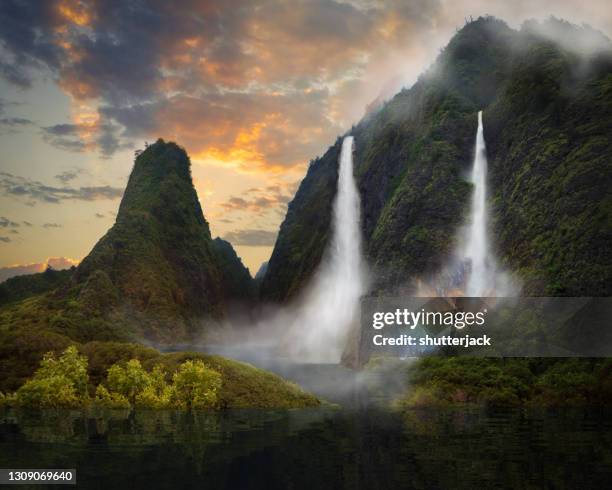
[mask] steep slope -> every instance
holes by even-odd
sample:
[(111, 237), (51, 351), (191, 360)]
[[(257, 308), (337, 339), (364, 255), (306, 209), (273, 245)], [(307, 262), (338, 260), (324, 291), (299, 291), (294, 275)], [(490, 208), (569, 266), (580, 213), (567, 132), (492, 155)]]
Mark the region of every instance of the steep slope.
[[(589, 28), (578, 28), (553, 18), (542, 25), (529, 23), (517, 32), (501, 21), (487, 16), (465, 25), (453, 38), (432, 66), (410, 89), (403, 90), (379, 110), (366, 116), (351, 132), (355, 138), (355, 172), (362, 200), (362, 222), (367, 258), (374, 271), (375, 290), (411, 289), (411, 279), (435, 271), (448, 260), (470, 199), (471, 187), (466, 178), (472, 158), (478, 111), (484, 110), (484, 127), (489, 151), (495, 249), (503, 265), (517, 272), (524, 279), (526, 294), (609, 294), (612, 275), (609, 244), (611, 236), (610, 202), (612, 149), (606, 135), (610, 125), (610, 42)], [(337, 171), (337, 144), (309, 168), (282, 225), (262, 289), (264, 300), (288, 300), (305, 284), (319, 262), (327, 242), (310, 244), (311, 236), (327, 239)], [(570, 41), (564, 44), (550, 41), (551, 33)], [(593, 38), (602, 46), (593, 60)], [(571, 52), (574, 46), (589, 47), (589, 52)], [(316, 209), (317, 219), (308, 218)]]
[[(119, 295), (138, 311), (157, 319), (172, 318), (191, 314), (219, 316), (222, 309), (221, 273), (216, 260), (209, 228), (204, 216), (191, 180), (190, 163), (185, 151), (174, 144), (159, 140), (137, 157), (114, 225), (98, 243), (78, 267), (74, 279), (79, 283), (89, 284), (97, 290), (99, 282), (106, 282), (106, 276), (115, 287)], [(87, 294), (88, 286), (80, 294)]]
[(339, 138), (324, 156), (311, 162), (308, 171), (288, 209), (285, 219), (282, 224), (276, 243), (261, 284), (261, 297), (267, 300), (282, 301), (294, 295), (312, 274), (321, 259), (329, 237), (333, 198), (336, 192), (338, 175), (338, 167), (337, 163), (340, 153), (341, 140)]
[(98, 340), (122, 340), (141, 336), (157, 342), (184, 341), (203, 332), (202, 327), (221, 320), (226, 314), (228, 305), (237, 301), (250, 301), (252, 297), (252, 279), (228, 242), (213, 241), (192, 182), (189, 159), (185, 151), (174, 143), (167, 143), (160, 139), (137, 157), (113, 227), (104, 235), (80, 264), (69, 281), (43, 296), (31, 299), (0, 312), (0, 327), (17, 328), (43, 328), (79, 341)]
[(560, 22), (552, 22), (549, 26), (561, 31), (565, 48), (543, 38), (537, 25), (525, 28), (508, 77), (498, 96), (485, 112), (486, 119), (485, 134), (488, 145), (495, 229), (498, 246), (510, 267), (524, 279), (524, 293), (569, 296), (610, 296), (612, 289), (612, 143), (609, 132), (612, 125), (612, 46), (608, 40), (602, 38), (585, 53), (581, 47), (597, 33)]
[(253, 280), (247, 267), (245, 267), (240, 258), (236, 253), (230, 242), (229, 242), (218, 237), (213, 240), (213, 249), (217, 257), (217, 261), (222, 272), (221, 277), (221, 286), (226, 300), (247, 301), (252, 301), (254, 298), (254, 291), (255, 285)]

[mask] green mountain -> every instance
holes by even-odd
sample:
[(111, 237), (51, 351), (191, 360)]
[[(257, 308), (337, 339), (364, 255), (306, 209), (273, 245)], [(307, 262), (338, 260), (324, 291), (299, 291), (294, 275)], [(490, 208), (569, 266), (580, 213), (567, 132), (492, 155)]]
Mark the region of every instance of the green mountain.
[[(0, 325), (22, 328), (34, 325), (79, 341), (128, 339), (144, 337), (155, 342), (175, 342), (201, 335), (204, 326), (218, 323), (226, 316), (229, 305), (235, 302), (253, 300), (253, 282), (248, 272), (228, 242), (213, 240), (192, 182), (189, 159), (185, 151), (174, 143), (167, 143), (160, 139), (145, 150), (137, 157), (114, 224), (79, 265), (69, 279), (45, 294), (13, 305), (0, 312)], [(33, 275), (30, 283), (41, 283), (40, 287), (29, 286), (32, 293), (44, 292), (45, 276)]]
[[(191, 359), (202, 360), (221, 376), (220, 405), (229, 408), (292, 408), (319, 405), (319, 400), (278, 376), (239, 362), (193, 352), (163, 353), (129, 341), (144, 339), (160, 342), (187, 342), (226, 317), (237, 303), (250, 305), (254, 297), (254, 282), (229, 242), (212, 238), (191, 180), (189, 157), (177, 144), (157, 140), (137, 157), (114, 225), (74, 271), (52, 271), (10, 279), (0, 286), (0, 405), (5, 394), (17, 389), (33, 374), (46, 352), (61, 353), (68, 345), (75, 345), (89, 360), (88, 374), (94, 384), (106, 378), (107, 370), (114, 364), (138, 358), (149, 371), (159, 363), (173, 371), (180, 362)], [(91, 397), (96, 389), (92, 384), (89, 388)]]
[[(528, 22), (518, 31), (489, 16), (470, 23), (458, 31), (430, 69), (409, 89), (405, 89), (376, 111), (366, 115), (350, 132), (355, 138), (354, 168), (362, 201), (362, 228), (367, 259), (374, 270), (375, 289), (391, 291), (411, 278), (433, 273), (450, 258), (458, 228), (463, 222), (472, 192), (466, 177), (472, 162), (478, 110), (482, 110), (488, 152), (494, 244), (502, 265), (520, 275), (524, 294), (582, 295), (609, 296), (612, 290), (612, 193), (612, 142), (608, 135), (612, 122), (612, 43), (597, 31), (553, 19), (541, 24)], [(296, 294), (307, 281), (319, 263), (330, 235), (331, 207), (336, 188), (340, 139), (321, 157), (312, 162), (283, 221), (261, 290), (263, 300), (284, 301)]]

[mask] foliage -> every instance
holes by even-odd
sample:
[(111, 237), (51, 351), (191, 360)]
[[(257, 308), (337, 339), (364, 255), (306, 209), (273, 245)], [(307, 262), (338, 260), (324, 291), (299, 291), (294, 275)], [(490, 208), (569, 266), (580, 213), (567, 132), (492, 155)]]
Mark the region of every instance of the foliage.
[(123, 366), (119, 364), (115, 364), (108, 370), (107, 383), (108, 387), (111, 391), (119, 394), (123, 396), (134, 406), (137, 396), (141, 394), (151, 383), (151, 379), (147, 372), (143, 369), (140, 361), (136, 359), (132, 359)]
[[(124, 399), (136, 407), (159, 408), (185, 407), (189, 404), (180, 396), (172, 396), (173, 373), (181, 370), (182, 364), (189, 361), (199, 367), (203, 363), (206, 367), (205, 374), (210, 375), (213, 383), (206, 389), (216, 393), (214, 405), (220, 408), (292, 408), (316, 406), (320, 403), (317, 398), (276, 375), (256, 368), (250, 365), (216, 356), (212, 356), (191, 352), (162, 354), (154, 349), (135, 344), (96, 341), (76, 346), (83, 355), (76, 355), (73, 347), (69, 350), (70, 356), (63, 355), (51, 366), (45, 361), (45, 374), (66, 373), (59, 368), (67, 365), (66, 371), (71, 371), (67, 358), (79, 363), (82, 367), (73, 371), (82, 373), (83, 358), (89, 358), (87, 375), (89, 379), (88, 392), (94, 394), (93, 401), (95, 405), (104, 406), (125, 405)], [(41, 358), (56, 359), (58, 355), (45, 354), (46, 347), (51, 344), (44, 342), (36, 347), (34, 338), (18, 336), (31, 347), (45, 349), (41, 352), (15, 351), (26, 353), (32, 360), (30, 365), (15, 363), (1, 365), (11, 369), (2, 373), (8, 379), (15, 380), (16, 385), (6, 383), (0, 390), (9, 393), (1, 403), (10, 403), (12, 398), (11, 392), (35, 378)], [(74, 385), (73, 380), (82, 390), (83, 378), (68, 372), (62, 381), (68, 385)], [(87, 395), (78, 395), (78, 405), (84, 405), (91, 401)], [(211, 370), (219, 373), (222, 382), (219, 386)], [(60, 348), (54, 348), (54, 353), (66, 348), (60, 342)], [(70, 340), (62, 338), (62, 342)]]
[(38, 370), (34, 373), (33, 377), (17, 390), (16, 395), (17, 404), (30, 407), (45, 408), (51, 408), (79, 406), (85, 403), (87, 399), (87, 385), (88, 381), (87, 368), (87, 359), (79, 354), (75, 346), (69, 346), (57, 360), (53, 353), (48, 353), (43, 359)]
[(99, 384), (96, 389), (94, 401), (94, 406), (102, 408), (117, 409), (127, 409), (132, 408), (127, 398), (119, 393), (113, 392), (109, 392), (105, 385)]
[(610, 359), (534, 358), (530, 359), (521, 358), (501, 359), (458, 357), (430, 357), (419, 361), (410, 368), (408, 374), (413, 388), (398, 403), (400, 407), (408, 407), (467, 404), (507, 407), (522, 405), (553, 407), (561, 406), (608, 405), (612, 402), (612, 385), (610, 378), (612, 363)]
[(197, 408), (209, 408), (214, 407), (217, 400), (217, 392), (222, 385), (221, 375), (217, 372), (205, 366), (202, 361), (193, 361), (189, 360), (181, 364), (173, 376), (172, 394), (171, 397), (172, 401), (175, 406), (188, 409)]
[(75, 269), (74, 267), (63, 270), (55, 270), (49, 267), (44, 272), (13, 277), (0, 284), (0, 305), (14, 302), (64, 286), (69, 280)]
[(158, 342), (175, 342), (180, 339), (187, 340), (199, 332), (203, 321), (213, 323), (224, 315), (230, 302), (252, 300), (253, 290), (249, 274), (228, 242), (213, 241), (192, 182), (189, 158), (184, 150), (174, 143), (167, 143), (160, 139), (137, 157), (114, 224), (73, 272), (50, 271), (25, 278), (16, 278), (0, 286), (0, 304), (7, 304), (0, 313), (0, 330), (18, 328), (28, 331), (39, 326), (81, 342), (96, 340), (113, 340), (122, 341), (145, 337)]

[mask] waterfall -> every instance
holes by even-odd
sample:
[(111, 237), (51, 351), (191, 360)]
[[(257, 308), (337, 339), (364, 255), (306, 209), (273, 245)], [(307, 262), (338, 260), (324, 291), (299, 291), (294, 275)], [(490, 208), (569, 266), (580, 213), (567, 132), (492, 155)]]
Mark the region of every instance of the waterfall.
[(362, 253), (360, 222), (360, 199), (353, 175), (353, 136), (346, 136), (343, 141), (339, 162), (339, 170), (337, 192), (334, 200), (331, 227), (332, 233), (328, 248), (298, 311), (292, 326), (293, 338), (291, 349), (293, 356), (312, 362), (338, 362), (345, 346), (350, 328), (359, 318), (359, 302), (365, 288), (365, 276)]
[(419, 278), (417, 282), (417, 295), (422, 297), (437, 296), (468, 296), (472, 297), (517, 296), (521, 289), (520, 280), (499, 267), (489, 240), (489, 210), (487, 204), (487, 181), (488, 165), (485, 140), (483, 130), (482, 111), (479, 111), (473, 165), (469, 180), (473, 185), (473, 191), (468, 226), (462, 228), (457, 241), (457, 247), (451, 261), (436, 274), (428, 278)]
[(465, 257), (469, 263), (471, 268), (466, 291), (468, 296), (484, 296), (494, 289), (494, 261), (489, 249), (487, 223), (487, 167), (488, 165), (483, 131), (482, 110), (478, 114), (478, 126), (476, 138), (474, 161), (470, 180), (474, 187), (471, 206), (471, 223), (468, 230)]

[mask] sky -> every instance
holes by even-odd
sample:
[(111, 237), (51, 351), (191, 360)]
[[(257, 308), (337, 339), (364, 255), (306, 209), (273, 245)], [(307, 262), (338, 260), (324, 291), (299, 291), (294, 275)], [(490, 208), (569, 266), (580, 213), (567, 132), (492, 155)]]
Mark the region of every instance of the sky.
[(133, 163), (134, 151), (161, 137), (184, 146), (191, 158), (193, 180), (213, 235), (229, 239), (253, 275), (271, 253), (280, 223), (309, 163), (363, 116), (365, 109), (374, 100), (388, 98), (404, 86), (410, 86), (469, 16), (495, 15), (517, 28), (527, 18), (543, 19), (552, 15), (612, 33), (612, 11), (607, 0), (512, 0), (391, 0), (310, 0), (198, 1), (62, 0), (34, 1), (2, 0), (0, 8), (0, 281), (13, 274), (42, 271), (49, 265), (58, 269), (80, 262), (113, 223)]

